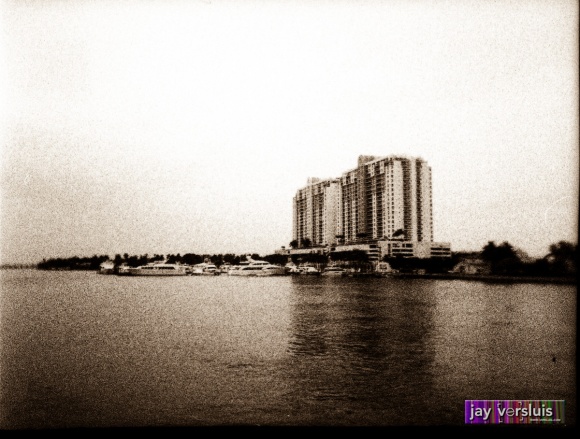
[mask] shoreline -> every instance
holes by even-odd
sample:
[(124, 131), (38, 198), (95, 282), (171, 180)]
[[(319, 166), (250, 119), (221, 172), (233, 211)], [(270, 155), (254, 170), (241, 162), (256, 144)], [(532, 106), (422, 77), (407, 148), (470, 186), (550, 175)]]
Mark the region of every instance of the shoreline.
[(555, 277), (504, 275), (488, 275), (470, 274), (448, 273), (428, 273), (424, 274), (410, 273), (393, 273), (388, 276), (392, 277), (407, 278), (426, 279), (463, 280), (487, 282), (492, 283), (532, 283), (577, 284), (577, 276), (569, 276)]
[[(476, 281), (492, 283), (534, 283), (557, 284), (563, 284), (576, 285), (578, 280), (576, 276), (563, 276), (559, 277), (555, 276), (534, 276), (500, 275), (465, 274), (455, 273), (426, 273), (422, 274), (416, 273), (392, 273), (378, 274), (373, 271), (368, 273), (354, 273), (346, 275), (345, 277), (352, 277), (359, 278), (363, 277), (378, 278), (395, 278), (418, 279), (464, 280), (465, 281)], [(16, 270), (29, 269), (43, 271), (93, 271), (95, 270), (81, 269), (57, 268), (44, 270), (33, 267), (9, 267), (3, 266), (0, 270)]]

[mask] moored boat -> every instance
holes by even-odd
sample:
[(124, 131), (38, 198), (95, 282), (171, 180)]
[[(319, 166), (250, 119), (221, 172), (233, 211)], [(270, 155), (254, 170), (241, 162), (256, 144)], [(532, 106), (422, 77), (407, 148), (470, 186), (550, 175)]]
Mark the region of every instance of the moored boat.
[(346, 276), (346, 271), (344, 268), (337, 266), (329, 266), (325, 268), (324, 268), (321, 273), (322, 276), (340, 276), (338, 277)]
[(132, 267), (128, 269), (130, 275), (137, 276), (183, 276), (187, 275), (186, 268), (184, 265), (168, 263), (150, 263), (145, 265), (137, 267)]
[(233, 266), (229, 263), (226, 262), (219, 267), (219, 271), (224, 274), (226, 274), (231, 270)]
[(248, 257), (248, 261), (240, 264), (237, 269), (232, 269), (228, 271), (228, 275), (233, 276), (265, 276), (286, 275), (286, 269), (281, 266), (272, 264), (266, 261), (255, 260)]
[(300, 274), (300, 270), (299, 267), (292, 262), (288, 262), (284, 267), (286, 274)]
[(388, 262), (379, 262), (377, 265), (375, 272), (375, 275), (379, 277), (384, 277), (393, 276), (397, 270), (393, 270), (392, 268)]
[(320, 275), (321, 273), (321, 271), (315, 267), (313, 266), (311, 266), (307, 265), (309, 266), (304, 266), (300, 268), (300, 274), (303, 275)]
[(101, 274), (114, 274), (115, 265), (113, 261), (104, 261), (104, 262), (100, 264), (99, 270), (98, 273)]
[(188, 270), (188, 274), (193, 275), (219, 275), (221, 272), (215, 264), (205, 262), (205, 263), (196, 264)]
[(116, 271), (118, 275), (130, 275), (131, 273), (130, 271), (131, 269), (132, 268), (125, 263), (122, 263), (122, 264), (118, 266)]

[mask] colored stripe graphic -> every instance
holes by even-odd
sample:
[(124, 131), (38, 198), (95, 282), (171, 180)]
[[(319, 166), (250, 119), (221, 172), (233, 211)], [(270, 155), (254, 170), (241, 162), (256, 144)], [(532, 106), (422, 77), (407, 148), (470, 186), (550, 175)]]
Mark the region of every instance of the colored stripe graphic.
[(565, 408), (565, 400), (465, 400), (465, 424), (564, 424)]

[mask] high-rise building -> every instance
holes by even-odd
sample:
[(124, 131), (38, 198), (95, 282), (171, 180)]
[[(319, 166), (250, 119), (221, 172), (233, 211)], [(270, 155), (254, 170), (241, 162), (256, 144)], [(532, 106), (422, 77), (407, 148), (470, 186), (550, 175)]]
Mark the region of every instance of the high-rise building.
[(401, 156), (374, 157), (360, 155), (356, 168), (343, 173), (341, 177), (323, 180), (310, 177), (307, 186), (297, 191), (293, 201), (293, 238), (299, 246), (331, 246), (339, 244), (398, 240), (413, 243), (433, 243), (432, 179), (431, 168), (424, 159)]
[(312, 245), (325, 245), (336, 241), (338, 215), (339, 189), (337, 180), (333, 179), (322, 180), (314, 178), (310, 178), (306, 187), (298, 191), (293, 201), (293, 238), (300, 244), (307, 242)]

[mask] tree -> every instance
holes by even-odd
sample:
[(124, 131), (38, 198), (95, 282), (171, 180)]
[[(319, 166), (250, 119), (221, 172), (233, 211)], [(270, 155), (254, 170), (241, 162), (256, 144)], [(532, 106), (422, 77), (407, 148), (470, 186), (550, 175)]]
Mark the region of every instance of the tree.
[[(223, 255), (223, 259), (224, 263), (228, 263), (232, 265), (235, 265), (236, 255), (234, 254), (228, 253)], [(239, 256), (238, 258), (238, 264), (239, 262)]]
[(305, 263), (325, 264), (327, 261), (327, 255), (318, 253), (305, 253), (307, 254), (293, 255), (291, 257), (292, 262), (296, 264)]
[(302, 239), (302, 247), (307, 248), (311, 247), (312, 243), (312, 241), (308, 238), (306, 237)]
[(497, 247), (494, 241), (488, 241), (488, 243), (484, 246), (482, 250), (481, 257), (485, 260), (489, 262), (493, 262), (495, 260), (497, 252)]
[(195, 265), (200, 263), (203, 262), (203, 257), (200, 255), (190, 253), (186, 253), (182, 258), (182, 263), (186, 264), (187, 265)]
[(286, 264), (288, 260), (288, 256), (287, 255), (277, 254), (269, 254), (271, 255), (266, 255), (263, 259), (272, 264), (279, 265), (284, 265)]
[(367, 252), (363, 250), (351, 250), (349, 251), (345, 251), (331, 252), (330, 257), (335, 261), (341, 261), (346, 265), (350, 267), (358, 270), (364, 272), (372, 271), (372, 265), (369, 261)]
[(503, 242), (498, 248), (497, 246), (497, 252), (498, 252), (497, 256), (500, 261), (502, 260), (511, 259), (515, 259), (519, 260), (519, 258), (516, 253), (512, 245), (507, 242)]
[(494, 241), (489, 241), (487, 245), (483, 249), (480, 257), (490, 263), (492, 273), (497, 274), (514, 274), (519, 273), (522, 269), (522, 264), (513, 247), (508, 242), (504, 241), (501, 245), (497, 246)]
[(222, 254), (215, 254), (210, 257), (210, 262), (215, 265), (219, 267), (224, 263)]
[(167, 263), (173, 264), (182, 262), (182, 258), (180, 254), (179, 253), (175, 255), (172, 254), (167, 256)]
[(566, 241), (561, 241), (556, 244), (552, 244), (549, 248), (551, 256), (558, 259), (568, 260), (572, 260), (576, 258), (577, 254), (577, 247), (578, 246)]
[(578, 246), (566, 241), (560, 241), (556, 244), (552, 244), (549, 248), (550, 252), (546, 258), (549, 261), (551, 270), (555, 274), (562, 274), (575, 273), (577, 269), (578, 255)]
[(134, 255), (130, 256), (127, 254), (126, 262), (128, 266), (132, 267), (136, 267), (140, 265), (138, 257)]
[(295, 239), (293, 240), (289, 243), (289, 246), (292, 248), (297, 248), (298, 246), (298, 241)]

